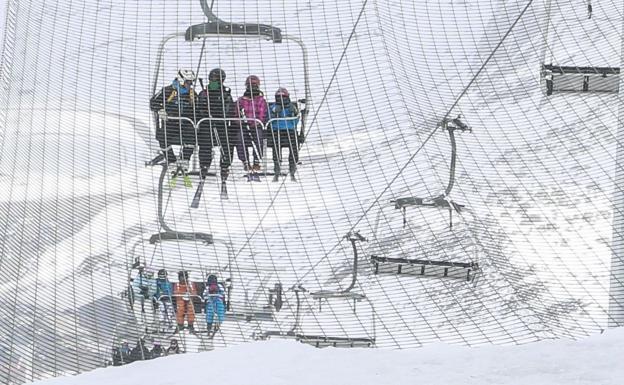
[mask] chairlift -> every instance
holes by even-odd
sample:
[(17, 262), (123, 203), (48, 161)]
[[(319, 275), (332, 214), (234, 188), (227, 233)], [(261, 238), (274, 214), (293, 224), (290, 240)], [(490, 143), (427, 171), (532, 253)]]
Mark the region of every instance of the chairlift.
[(440, 127), (449, 134), (451, 146), (451, 159), (449, 179), (448, 183), (443, 194), (434, 198), (427, 198), (411, 197), (399, 198), (391, 201), (396, 209), (402, 210), (403, 220), (403, 227), (407, 225), (406, 211), (407, 207), (427, 207), (449, 209), (449, 227), (453, 229), (453, 211), (460, 213), (465, 206), (457, 203), (450, 199), (450, 195), (454, 186), (455, 180), (457, 153), (457, 149), (455, 135), (455, 131), (467, 132), (473, 132), (471, 128), (461, 120), (461, 115), (453, 119), (445, 119), (440, 123)]
[[(354, 256), (353, 265), (352, 280), (350, 284), (346, 289), (340, 290), (327, 290), (310, 292), (299, 284), (291, 289), (295, 292), (296, 300), (295, 321), (290, 330), (286, 332), (281, 331), (269, 331), (253, 335), (257, 339), (266, 339), (274, 337), (283, 338), (289, 338), (318, 347), (324, 347), (328, 346), (339, 347), (370, 347), (375, 345), (376, 334), (375, 325), (375, 311), (372, 302), (363, 294), (357, 293), (352, 291), (357, 282), (358, 256), (356, 243), (366, 241), (364, 237), (357, 232), (350, 232), (344, 238), (350, 240), (352, 247)], [(356, 313), (356, 302), (366, 301), (370, 306), (372, 310), (373, 326), (372, 336), (354, 338), (342, 336), (315, 335), (300, 333), (296, 332), (301, 326), (301, 302), (300, 293), (309, 293), (313, 300), (319, 301), (319, 312), (323, 311), (321, 305), (323, 300), (341, 299), (354, 301), (353, 312)]]
[(358, 253), (356, 243), (359, 242), (366, 242), (367, 240), (358, 232), (350, 232), (342, 239), (347, 239), (351, 243), (353, 252), (352, 275), (352, 279), (350, 284), (345, 290), (323, 290), (311, 293), (312, 298), (319, 301), (319, 311), (322, 311), (322, 301), (332, 299), (342, 299), (353, 300), (354, 306), (354, 312), (356, 311), (355, 307), (356, 303), (366, 299), (365, 295), (360, 293), (352, 292), (352, 290), (355, 286), (357, 282), (358, 262)]
[(570, 66), (562, 66), (550, 64), (542, 64), (541, 71), (541, 78), (547, 96), (551, 96), (554, 93), (600, 93), (605, 94), (612, 93), (619, 94), (620, 72), (620, 67), (596, 67), (588, 66), (584, 67)]
[[(224, 246), (227, 254), (227, 265), (201, 263), (199, 256), (196, 261), (191, 259), (185, 260), (179, 256), (161, 261), (155, 258), (157, 247), (162, 247), (162, 244), (177, 242), (177, 249), (180, 253), (180, 242), (191, 243), (186, 239), (163, 238), (156, 235), (151, 236), (148, 240), (141, 238), (134, 243), (130, 250), (130, 257), (128, 261), (128, 285), (126, 290), (121, 294), (122, 298), (127, 298), (130, 311), (134, 313), (137, 319), (144, 327), (148, 334), (154, 329), (158, 332), (160, 328), (159, 315), (154, 310), (150, 322), (148, 314), (150, 306), (145, 305), (146, 296), (136, 292), (133, 283), (135, 277), (141, 277), (146, 269), (151, 268), (154, 276), (158, 270), (163, 268), (169, 271), (190, 271), (195, 275), (188, 278), (195, 284), (198, 294), (192, 300), (197, 314), (201, 313), (203, 308), (203, 299), (200, 295), (203, 291), (207, 274), (216, 274), (220, 277), (226, 276), (222, 283), (226, 289), (226, 310), (231, 310), (232, 284), (232, 265), (234, 253), (231, 245), (227, 242), (210, 238), (211, 242), (206, 242), (200, 237), (191, 240), (199, 242), (203, 245), (220, 244)], [(155, 248), (151, 256), (140, 253), (138, 249), (151, 246), (145, 246), (146, 241)], [(135, 308), (136, 299), (141, 299), (141, 308)], [(175, 294), (168, 299), (175, 305), (176, 298)]]
[[(167, 43), (172, 40), (182, 38), (188, 45), (199, 40), (203, 41), (197, 66), (199, 72), (205, 48), (205, 43), (208, 38), (249, 39), (260, 39), (270, 41), (277, 45), (287, 41), (295, 43), (302, 50), (305, 97), (297, 101), (305, 106), (299, 112), (299, 116), (291, 118), (285, 118), (271, 119), (265, 124), (259, 121), (257, 122), (265, 132), (273, 121), (283, 119), (298, 119), (300, 123), (297, 135), (300, 147), (305, 137), (305, 122), (311, 106), (311, 97), (309, 77), (307, 50), (301, 39), (291, 35), (283, 34), (280, 28), (265, 24), (251, 23), (236, 23), (224, 21), (217, 17), (206, 0), (200, 0), (201, 8), (207, 18), (207, 22), (191, 26), (183, 33), (174, 33), (166, 36), (160, 43), (157, 54), (155, 73), (152, 88), (152, 95), (156, 94), (159, 80), (160, 70), (163, 65), (164, 51)], [(191, 143), (185, 143), (174, 141), (173, 145), (189, 146), (198, 149), (197, 134), (199, 130), (212, 122), (243, 122), (242, 118), (225, 118), (207, 117), (199, 119), (191, 119), (187, 117), (177, 117), (173, 116), (166, 119), (177, 123), (193, 126), (195, 141)], [(145, 164), (149, 167), (160, 163), (164, 158), (164, 154), (160, 154), (155, 158)], [(156, 128), (162, 129), (161, 120), (155, 111), (153, 115)], [(220, 146), (216, 132), (212, 132), (213, 147)], [(196, 162), (189, 175), (199, 175)], [(266, 171), (266, 156), (267, 140), (262, 144), (265, 151), (264, 164)], [(166, 152), (168, 148), (160, 150)]]
[[(320, 348), (325, 347), (374, 347), (376, 342), (376, 329), (375, 310), (371, 301), (363, 295), (361, 298), (367, 301), (371, 308), (372, 312), (372, 331), (371, 336), (361, 337), (333, 336), (310, 334), (303, 333), (301, 330), (301, 296), (309, 291), (299, 284), (291, 289), (295, 294), (296, 298), (296, 305), (293, 325), (288, 331), (276, 330), (271, 330), (259, 333), (254, 333), (252, 337), (257, 340), (265, 340), (273, 338), (287, 339), (291, 339)], [(333, 298), (348, 298), (348, 296), (337, 296)]]

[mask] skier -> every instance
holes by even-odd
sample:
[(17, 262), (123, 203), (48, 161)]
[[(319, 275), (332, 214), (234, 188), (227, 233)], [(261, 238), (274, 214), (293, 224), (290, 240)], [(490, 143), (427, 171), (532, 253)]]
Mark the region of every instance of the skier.
[(151, 358), (150, 353), (148, 349), (145, 344), (145, 340), (142, 336), (137, 342), (136, 346), (132, 349), (130, 353), (131, 361), (148, 360)]
[[(205, 308), (207, 327), (208, 336), (214, 336), (219, 329), (224, 320), (225, 312), (225, 288), (220, 282), (219, 284), (216, 275), (209, 275), (203, 295), (205, 302)], [(217, 322), (213, 331), (212, 327), (215, 312), (217, 316)]]
[(154, 274), (153, 271), (142, 266), (139, 266), (137, 276), (133, 279), (132, 284), (133, 290), (136, 298), (140, 299), (141, 308), (141, 312), (145, 314), (145, 301), (151, 299), (151, 297), (156, 290), (156, 282), (153, 277)]
[(166, 350), (166, 355), (174, 354), (178, 354), (181, 352), (179, 347), (177, 339), (171, 339), (170, 344), (170, 345)]
[(299, 146), (297, 128), (300, 119), (287, 119), (296, 117), (300, 114), (296, 102), (291, 102), (289, 93), (287, 89), (280, 87), (275, 94), (275, 102), (269, 104), (269, 119), (282, 119), (271, 122), (270, 126), (272, 138), (274, 170), (275, 175), (273, 179), (274, 183), (279, 180), (282, 156), (282, 148), (289, 148), (289, 172), (292, 181), (296, 182), (295, 174), (298, 161), (298, 152)]
[(131, 350), (127, 341), (123, 340), (120, 347), (113, 347), (113, 366), (120, 366), (131, 362), (130, 356)]
[[(243, 162), (245, 170), (256, 174), (260, 169), (260, 161), (262, 158), (262, 144), (264, 140), (264, 133), (262, 125), (257, 122), (266, 123), (268, 116), (268, 107), (263, 93), (260, 89), (260, 80), (258, 76), (254, 75), (249, 75), (245, 82), (246, 90), (236, 103), (234, 116), (240, 119), (238, 122), (237, 149), (238, 158)], [(253, 153), (253, 164), (251, 164), (247, 151), (248, 147), (252, 147)]]
[(167, 271), (164, 269), (159, 269), (156, 281), (156, 289), (153, 298), (153, 300), (160, 310), (160, 321), (171, 327), (174, 313), (172, 298), (173, 293), (172, 286), (167, 277)]
[(164, 155), (167, 163), (172, 163), (176, 162), (176, 157), (170, 145), (181, 145), (183, 158), (181, 163), (182, 167), (188, 168), (188, 163), (193, 152), (193, 147), (184, 147), (184, 145), (196, 145), (196, 139), (195, 128), (188, 120), (170, 119), (170, 117), (177, 118), (183, 117), (195, 121), (197, 116), (197, 96), (193, 88), (196, 77), (192, 70), (179, 69), (176, 78), (172, 81), (171, 85), (165, 87), (150, 100), (150, 109), (157, 112), (161, 120), (156, 132), (156, 137), (162, 150), (166, 151)]
[(152, 350), (150, 352), (150, 356), (152, 359), (161, 357), (165, 355), (165, 351), (163, 350), (161, 345), (159, 341), (154, 341)]
[[(227, 199), (227, 194), (226, 183), (229, 173), (229, 169), (232, 159), (232, 147), (235, 146), (236, 135), (236, 131), (233, 132), (231, 122), (215, 120), (204, 123), (199, 128), (200, 135), (199, 152), (200, 164), (201, 168), (200, 173), (202, 178), (205, 178), (213, 159), (212, 147), (219, 146), (221, 151), (220, 164), (220, 173), (222, 185), (222, 198)], [(209, 81), (207, 89), (202, 91), (199, 96), (199, 101), (203, 111), (206, 111), (208, 117), (219, 119), (228, 118), (234, 105), (230, 88), (223, 84), (226, 78), (225, 72), (219, 68), (211, 70), (208, 77)]]
[(176, 310), (177, 325), (176, 332), (181, 331), (184, 327), (184, 320), (186, 315), (188, 323), (188, 328), (191, 333), (195, 333), (194, 326), (195, 313), (193, 303), (193, 297), (198, 295), (196, 289), (192, 282), (189, 282), (188, 277), (188, 271), (180, 271), (178, 274), (179, 283), (174, 287), (174, 295), (176, 298), (177, 309)]

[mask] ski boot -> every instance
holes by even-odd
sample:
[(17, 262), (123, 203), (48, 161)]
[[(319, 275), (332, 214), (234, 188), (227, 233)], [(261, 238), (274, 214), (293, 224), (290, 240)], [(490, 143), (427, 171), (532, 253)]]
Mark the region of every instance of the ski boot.
[(185, 160), (177, 161), (177, 165), (169, 183), (170, 188), (175, 188), (177, 184), (177, 176), (182, 175), (185, 187), (190, 188), (192, 187), (192, 183), (188, 174), (188, 164), (189, 162)]
[(200, 177), (201, 179), (205, 179), (208, 174), (208, 167), (204, 166), (200, 168)]
[(221, 189), (220, 196), (222, 200), (227, 200), (229, 199), (228, 195), (226, 182), (225, 181), (221, 183)]
[(193, 323), (189, 323), (188, 326), (189, 333), (194, 334), (196, 334), (196, 332), (194, 328), (194, 324)]
[(280, 175), (281, 171), (279, 165), (275, 163), (274, 164), (274, 176), (272, 180), (274, 182), (278, 182), (279, 180)]
[(291, 181), (296, 183), (298, 181), (295, 174), (296, 174), (296, 166), (291, 165), (289, 169), (290, 177)]
[(208, 323), (207, 326), (207, 335), (210, 339), (212, 336), (212, 323)]

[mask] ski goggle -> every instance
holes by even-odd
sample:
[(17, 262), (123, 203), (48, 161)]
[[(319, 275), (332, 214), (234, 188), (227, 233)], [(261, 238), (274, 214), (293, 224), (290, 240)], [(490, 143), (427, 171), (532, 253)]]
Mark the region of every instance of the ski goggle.
[(283, 105), (287, 105), (291, 103), (289, 96), (280, 95), (276, 95), (275, 98), (276, 103), (279, 104)]

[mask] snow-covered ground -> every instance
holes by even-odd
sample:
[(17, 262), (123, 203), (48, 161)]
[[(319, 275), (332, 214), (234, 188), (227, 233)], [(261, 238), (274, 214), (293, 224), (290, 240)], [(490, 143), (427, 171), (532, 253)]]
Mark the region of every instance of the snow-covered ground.
[[(420, 151), (421, 145), (522, 10), (527, 1), (368, 1), (347, 49), (346, 45), (365, 1), (282, 1), (216, 1), (218, 14), (224, 19), (270, 22), (304, 41), (308, 49), (313, 102), (298, 183), (246, 183), (239, 161), (233, 165), (229, 201), (219, 200), (217, 179), (208, 181), (199, 210), (189, 209), (194, 190), (165, 188), (164, 219), (177, 230), (210, 232), (232, 251), (190, 243), (150, 245), (147, 239), (159, 229), (157, 199), (159, 170), (142, 167), (155, 152), (154, 125), (148, 109), (158, 44), (163, 37), (204, 21), (197, 0), (144, 2), (117, 0), (59, 2), (16, 1), (15, 46), (8, 61), (0, 135), (0, 296), (5, 299), (0, 316), (0, 382), (16, 382), (93, 369), (109, 358), (111, 344), (143, 334), (144, 325), (122, 295), (128, 284), (129, 264), (138, 256), (156, 268), (191, 267), (196, 276), (217, 271), (234, 279), (234, 311), (264, 307), (275, 282), (289, 289), (300, 284), (311, 291), (344, 289), (351, 281), (351, 247), (342, 237), (353, 227), (370, 240), (360, 246), (358, 279), (353, 290), (368, 297), (356, 305), (339, 298), (318, 303), (309, 293), (301, 294), (301, 317), (297, 320), (295, 291), (286, 290), (284, 308), (267, 319), (228, 319), (214, 345), (219, 348), (250, 341), (259, 333), (278, 330), (333, 337), (371, 338), (379, 347), (417, 347), (442, 342), (461, 345), (516, 344), (561, 337), (581, 337), (605, 328), (607, 323), (614, 201), (616, 138), (619, 98), (612, 95), (544, 95), (538, 76), (541, 59), (562, 64), (620, 65), (620, 31), (607, 3), (595, 2), (593, 20), (586, 20), (581, 2), (567, 2), (553, 7), (547, 40), (545, 2), (535, 2), (452, 113), (462, 115), (475, 131), (457, 135), (459, 161), (453, 199), (467, 206), (449, 230), (447, 210), (409, 208), (406, 226), (390, 201), (400, 196), (436, 197), (447, 184), (450, 153), (449, 136), (438, 131)], [(268, 95), (281, 84), (303, 98), (302, 55), (295, 44), (209, 39), (200, 74), (221, 65), (236, 96), (241, 94), (244, 78), (252, 72), (260, 75)], [(473, 282), (430, 276), (375, 274), (369, 260), (370, 254), (478, 262), (482, 272)], [(157, 87), (167, 85), (178, 67), (197, 67), (201, 41), (191, 46), (177, 39), (169, 45)], [(571, 22), (584, 38), (570, 32)]]
[(594, 335), (579, 341), (562, 340), (546, 341), (517, 346), (490, 346), (474, 348), (436, 344), (417, 349), (394, 350), (340, 349), (329, 348), (318, 349), (291, 341), (256, 342), (211, 352), (164, 357), (157, 360), (138, 362), (126, 366), (95, 370), (81, 375), (36, 382), (41, 385), (109, 385), (131, 385), (142, 383), (153, 385), (214, 383), (235, 385), (252, 384), (291, 385), (314, 385), (318, 384), (337, 385), (353, 384), (364, 385), (401, 385), (416, 384), (439, 385), (457, 384), (472, 385), (494, 384), (499, 385), (597, 385), (620, 385), (624, 377), (624, 366), (621, 361), (624, 350), (624, 329), (612, 329), (601, 335)]

